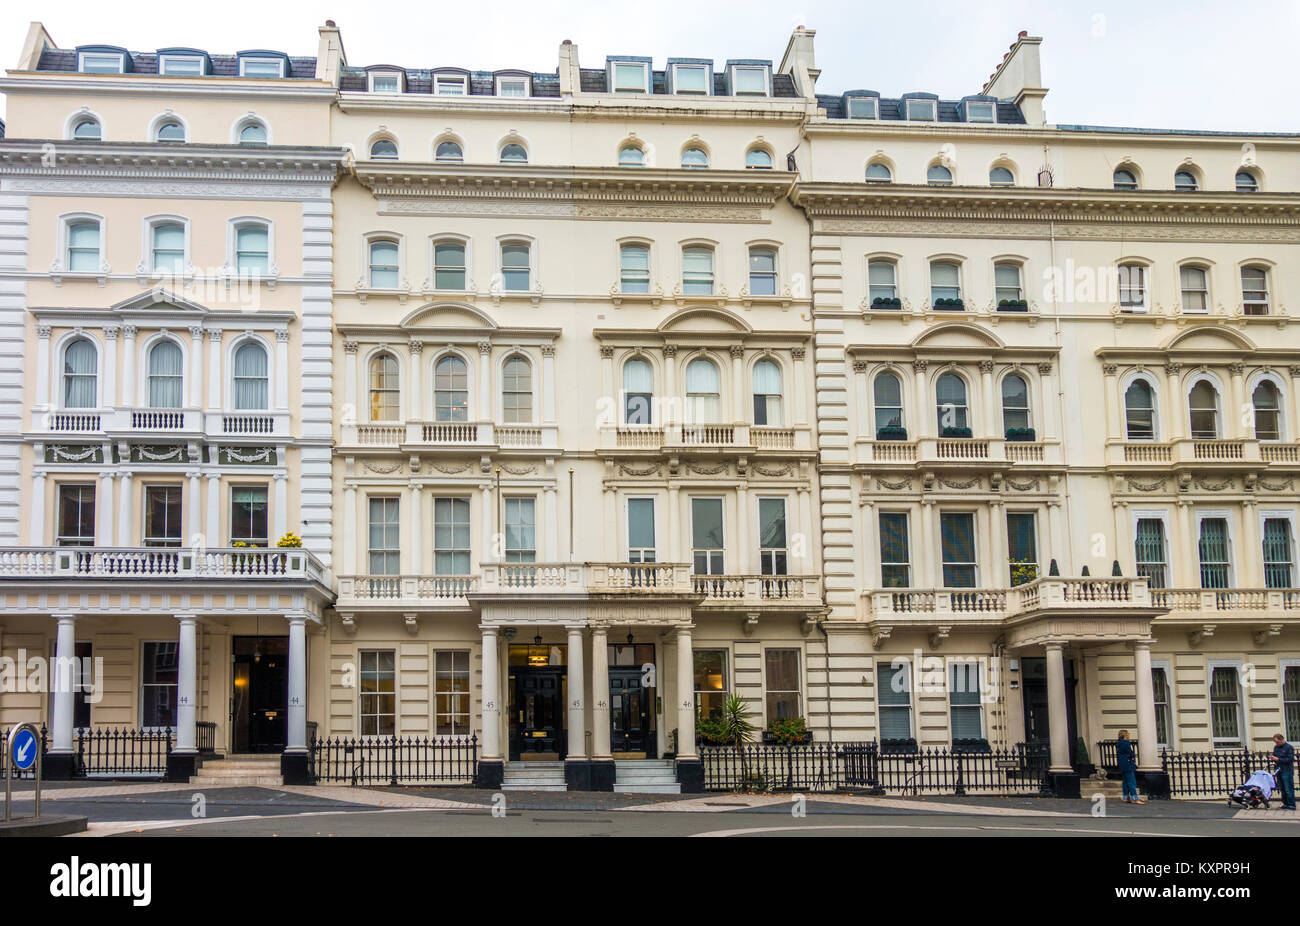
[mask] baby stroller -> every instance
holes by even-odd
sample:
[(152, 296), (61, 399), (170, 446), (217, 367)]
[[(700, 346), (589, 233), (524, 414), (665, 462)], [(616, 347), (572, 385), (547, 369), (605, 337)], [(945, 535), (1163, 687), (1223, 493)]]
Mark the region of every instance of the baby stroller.
[(1229, 792), (1228, 799), (1229, 806), (1239, 805), (1247, 809), (1269, 809), (1269, 802), (1273, 791), (1276, 786), (1274, 776), (1265, 770), (1258, 770), (1243, 784)]

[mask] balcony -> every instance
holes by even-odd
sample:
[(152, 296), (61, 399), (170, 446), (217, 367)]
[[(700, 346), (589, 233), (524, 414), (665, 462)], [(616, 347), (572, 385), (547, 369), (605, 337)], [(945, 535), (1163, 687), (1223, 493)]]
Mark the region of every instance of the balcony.
[(558, 448), (558, 429), (556, 425), (496, 424), (489, 422), (447, 422), (419, 421), (409, 422), (346, 424), (342, 427), (341, 446), (395, 450), (473, 450), (483, 452), (500, 449)]
[(858, 464), (888, 464), (908, 468), (977, 468), (984, 469), (1007, 468), (1011, 464), (1034, 464), (1057, 465), (1061, 464), (1061, 449), (1059, 443), (1038, 441), (1008, 441), (1001, 438), (950, 438), (923, 437), (913, 440), (883, 440), (861, 439), (856, 442)]
[(712, 610), (746, 610), (757, 609), (800, 610), (822, 607), (821, 575), (693, 575), (692, 580), (694, 593), (703, 599), (702, 606)]
[(407, 605), (435, 606), (442, 605), (465, 607), (468, 603), (468, 594), (479, 589), (479, 577), (467, 575), (442, 576), (388, 575), (349, 575), (339, 577), (339, 602), (348, 601), (354, 604), (379, 604), (396, 607)]
[(1300, 620), (1300, 589), (1248, 589), (1244, 588), (1222, 589), (1178, 589), (1162, 588), (1149, 591), (1154, 604), (1169, 611), (1169, 618), (1175, 619), (1189, 615), (1239, 615), (1268, 613), (1276, 615), (1285, 614)]
[(741, 454), (760, 452), (811, 451), (811, 432), (807, 426), (776, 427), (742, 424), (713, 424), (648, 426), (628, 425), (606, 428), (602, 432), (602, 449), (613, 450), (690, 452), (695, 451), (723, 452), (735, 451)]
[(1064, 578), (1052, 577), (1037, 580), (1007, 589), (903, 589), (881, 590), (868, 593), (869, 620), (892, 624), (922, 624), (948, 623), (963, 626), (994, 626), (1008, 620), (1050, 611), (1077, 612), (1096, 611), (1119, 612), (1134, 610), (1144, 612), (1164, 606), (1156, 603), (1145, 578), (1101, 577)]
[(1224, 439), (1206, 440), (1186, 438), (1167, 442), (1141, 441), (1110, 441), (1107, 447), (1107, 463), (1112, 467), (1156, 469), (1260, 469), (1269, 464), (1300, 464), (1300, 444), (1292, 442), (1263, 442), (1252, 439)]
[(239, 440), (274, 440), (290, 438), (290, 414), (287, 410), (265, 411), (205, 411), (191, 408), (175, 409), (128, 407), (91, 410), (64, 410), (33, 414), (33, 434), (106, 439), (141, 437), (182, 439)]
[(0, 580), (123, 580), (186, 579), (223, 582), (270, 582), (282, 580), (310, 581), (324, 584), (328, 581), (324, 567), (310, 552), (299, 548), (253, 548), (213, 549), (146, 547), (29, 547), (0, 549)]

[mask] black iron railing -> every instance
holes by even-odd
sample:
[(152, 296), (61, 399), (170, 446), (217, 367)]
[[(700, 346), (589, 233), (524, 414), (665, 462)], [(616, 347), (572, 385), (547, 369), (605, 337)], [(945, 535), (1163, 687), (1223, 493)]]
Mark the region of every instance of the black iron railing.
[(168, 758), (174, 746), (174, 732), (171, 727), (154, 729), (114, 728), (94, 728), (77, 730), (74, 737), (75, 764), (76, 774), (85, 777), (162, 777), (166, 771)]
[(1161, 756), (1162, 767), (1169, 779), (1171, 795), (1175, 797), (1225, 797), (1228, 792), (1242, 784), (1257, 770), (1271, 770), (1272, 752), (1243, 749), (1231, 749), (1206, 752), (1178, 752), (1163, 750)]
[(317, 783), (340, 782), (351, 785), (446, 784), (475, 781), (477, 773), (477, 737), (386, 736), (369, 738), (317, 737), (313, 733), (309, 746), (309, 772)]
[(1031, 795), (1045, 792), (1049, 760), (1045, 751), (1024, 746), (975, 752), (945, 747), (885, 751), (875, 741), (852, 743), (813, 743), (787, 746), (771, 745), (748, 745), (739, 750), (732, 746), (700, 746), (700, 755), (704, 765), (706, 790), (804, 791), (825, 792), (847, 789), (899, 794), (946, 794)]
[[(1119, 776), (1117, 752), (1117, 740), (1105, 740), (1097, 742), (1097, 766), (1105, 769), (1109, 777), (1115, 777)], [(1136, 758), (1138, 746), (1138, 740), (1130, 740)]]

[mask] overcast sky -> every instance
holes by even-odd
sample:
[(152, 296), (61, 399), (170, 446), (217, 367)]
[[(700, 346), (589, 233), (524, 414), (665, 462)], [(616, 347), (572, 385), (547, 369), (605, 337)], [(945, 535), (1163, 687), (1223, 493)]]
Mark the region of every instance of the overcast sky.
[(663, 0), (647, 3), (541, 0), (458, 3), (400, 0), (226, 0), (193, 4), (92, 0), (57, 0), (37, 5), (9, 1), (0, 10), (0, 67), (15, 64), (31, 16), (39, 15), (61, 48), (101, 42), (147, 52), (163, 46), (196, 46), (218, 54), (256, 46), (314, 56), (318, 25), (333, 18), (341, 28), (349, 63), (555, 71), (558, 45), (566, 37), (578, 44), (583, 66), (602, 66), (605, 54), (651, 55), (659, 67), (667, 56), (780, 59), (791, 30), (800, 23), (815, 30), (820, 92), (865, 88), (892, 95), (922, 89), (951, 99), (977, 92), (1021, 29), (1041, 37), (1049, 123), (1261, 131), (1300, 132), (1300, 109), (1294, 99), (1300, 0), (1257, 0), (1251, 3), (1198, 0), (1096, 0), (1002, 0), (996, 4), (956, 0), (802, 0), (727, 2)]

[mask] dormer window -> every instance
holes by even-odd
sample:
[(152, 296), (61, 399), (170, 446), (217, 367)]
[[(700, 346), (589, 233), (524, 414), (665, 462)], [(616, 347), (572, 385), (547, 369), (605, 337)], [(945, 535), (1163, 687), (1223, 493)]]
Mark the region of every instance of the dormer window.
[(239, 72), (241, 77), (252, 78), (284, 78), (285, 60), (278, 57), (262, 57), (250, 56), (239, 58)]
[(878, 100), (874, 97), (849, 97), (847, 103), (847, 114), (849, 119), (878, 119)]
[(909, 121), (937, 121), (937, 101), (928, 99), (907, 99), (906, 104), (906, 116)]
[(205, 76), (205, 64), (203, 56), (194, 55), (160, 54), (158, 61), (159, 73), (165, 76)]
[(733, 95), (758, 95), (767, 96), (769, 92), (768, 84), (769, 70), (767, 66), (731, 66), (731, 86)]
[(434, 90), (436, 95), (467, 95), (467, 77), (463, 75), (436, 75), (434, 81)]
[(994, 103), (990, 101), (967, 101), (966, 106), (966, 121), (972, 123), (996, 123), (996, 108)]
[(368, 74), (370, 92), (380, 93), (395, 94), (402, 92), (402, 74), (396, 71), (373, 71)]
[(687, 64), (675, 64), (672, 71), (673, 83), (673, 89), (674, 93), (707, 95), (709, 91), (709, 69), (707, 65)]
[(122, 74), (125, 70), (125, 57), (122, 53), (83, 52), (79, 54), (78, 70), (85, 73), (102, 74)]
[(649, 93), (648, 64), (641, 62), (615, 62), (612, 67), (612, 90), (617, 93)]
[(496, 95), (503, 97), (523, 98), (530, 96), (530, 78), (523, 76), (497, 76), (496, 81)]

